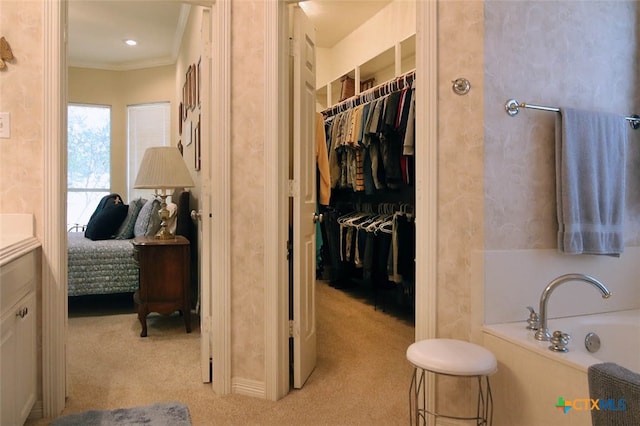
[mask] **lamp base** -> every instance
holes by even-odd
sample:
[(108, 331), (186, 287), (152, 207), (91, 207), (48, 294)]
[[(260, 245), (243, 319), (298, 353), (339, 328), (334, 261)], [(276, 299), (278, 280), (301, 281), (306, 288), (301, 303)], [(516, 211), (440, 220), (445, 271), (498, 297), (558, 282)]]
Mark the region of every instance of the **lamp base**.
[(155, 239), (163, 240), (174, 239), (175, 237), (176, 236), (167, 230), (166, 226), (161, 226), (161, 228), (159, 232), (155, 235)]
[(159, 213), (161, 220), (161, 225), (160, 229), (157, 234), (156, 232), (155, 239), (166, 240), (175, 238), (175, 235), (170, 232), (167, 227), (167, 222), (169, 218), (169, 212), (167, 208), (166, 199), (168, 195), (163, 190), (163, 194), (156, 194), (161, 200), (161, 207)]

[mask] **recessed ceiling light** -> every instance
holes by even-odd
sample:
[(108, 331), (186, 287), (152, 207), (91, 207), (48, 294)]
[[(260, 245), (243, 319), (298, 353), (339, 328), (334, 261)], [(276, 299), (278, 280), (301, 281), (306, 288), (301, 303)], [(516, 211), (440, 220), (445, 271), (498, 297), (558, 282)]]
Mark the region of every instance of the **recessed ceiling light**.
[(136, 41), (131, 39), (127, 39), (126, 41), (125, 39), (125, 44), (130, 45), (128, 46), (133, 46), (137, 45), (137, 42)]

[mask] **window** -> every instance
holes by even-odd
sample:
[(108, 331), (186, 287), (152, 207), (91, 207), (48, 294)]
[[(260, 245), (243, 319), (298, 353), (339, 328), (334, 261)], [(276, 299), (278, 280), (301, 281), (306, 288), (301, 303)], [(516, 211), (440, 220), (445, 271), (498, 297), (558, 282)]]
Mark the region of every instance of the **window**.
[(75, 224), (86, 225), (91, 215), (102, 197), (110, 192), (111, 184), (111, 160), (111, 110), (109, 106), (68, 104), (68, 133), (67, 204), (67, 223), (69, 228)]
[(127, 106), (128, 130), (128, 188), (129, 200), (139, 197), (143, 197), (148, 199), (153, 195), (153, 190), (146, 190), (134, 189), (133, 186), (145, 151), (148, 147), (157, 146), (170, 146), (170, 102), (162, 102)]

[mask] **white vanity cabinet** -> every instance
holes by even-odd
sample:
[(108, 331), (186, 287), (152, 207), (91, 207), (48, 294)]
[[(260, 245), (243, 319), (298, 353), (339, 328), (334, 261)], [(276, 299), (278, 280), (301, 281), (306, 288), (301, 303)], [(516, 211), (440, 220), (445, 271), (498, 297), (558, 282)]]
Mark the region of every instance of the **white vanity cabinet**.
[(37, 394), (36, 300), (36, 284), (39, 250), (32, 250), (0, 267), (0, 399), (0, 425), (4, 426), (23, 425), (27, 418), (36, 400)]

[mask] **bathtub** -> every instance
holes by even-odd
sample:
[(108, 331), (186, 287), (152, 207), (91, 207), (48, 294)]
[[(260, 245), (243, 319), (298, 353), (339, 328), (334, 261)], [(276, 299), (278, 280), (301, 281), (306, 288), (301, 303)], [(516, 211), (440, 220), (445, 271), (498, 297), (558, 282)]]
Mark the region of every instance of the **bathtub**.
[[(483, 345), (493, 352), (498, 360), (498, 371), (491, 379), (494, 396), (494, 425), (544, 426), (591, 426), (591, 416), (589, 410), (571, 410), (565, 413), (555, 406), (559, 397), (569, 400), (589, 397), (587, 375), (589, 365), (602, 362), (614, 362), (635, 372), (640, 372), (640, 309), (554, 319), (548, 321), (550, 333), (559, 330), (572, 336), (567, 347), (569, 351), (565, 353), (554, 352), (548, 349), (550, 343), (535, 340), (533, 331), (527, 330), (525, 322), (484, 325), (483, 330)], [(600, 349), (592, 353), (585, 348), (585, 338), (589, 332), (597, 333), (601, 342)]]

